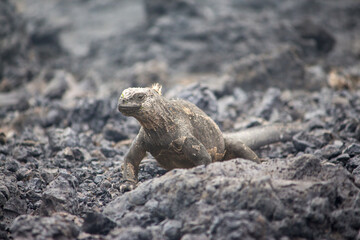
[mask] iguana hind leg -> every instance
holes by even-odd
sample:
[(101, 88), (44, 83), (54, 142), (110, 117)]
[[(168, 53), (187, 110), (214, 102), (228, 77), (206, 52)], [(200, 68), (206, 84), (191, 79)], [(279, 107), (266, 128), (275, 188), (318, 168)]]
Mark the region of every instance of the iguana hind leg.
[(190, 136), (191, 137), (186, 137), (183, 147), (183, 152), (188, 161), (191, 161), (194, 166), (205, 165), (207, 165), (211, 163), (211, 157), (202, 143), (194, 137)]
[(239, 140), (231, 138), (228, 138), (224, 137), (225, 143), (225, 147), (226, 151), (223, 161), (228, 160), (236, 158), (242, 158), (247, 159), (253, 161), (260, 164), (260, 160), (255, 152), (251, 149), (245, 144)]

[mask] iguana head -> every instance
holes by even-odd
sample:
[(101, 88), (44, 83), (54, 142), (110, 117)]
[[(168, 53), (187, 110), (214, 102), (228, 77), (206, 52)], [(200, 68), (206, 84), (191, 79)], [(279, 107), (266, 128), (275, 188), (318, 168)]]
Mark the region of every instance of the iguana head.
[(118, 101), (118, 110), (123, 114), (127, 116), (141, 116), (142, 114), (146, 114), (146, 112), (150, 112), (157, 104), (157, 99), (161, 98), (161, 85), (155, 84), (150, 88), (128, 88), (123, 91)]

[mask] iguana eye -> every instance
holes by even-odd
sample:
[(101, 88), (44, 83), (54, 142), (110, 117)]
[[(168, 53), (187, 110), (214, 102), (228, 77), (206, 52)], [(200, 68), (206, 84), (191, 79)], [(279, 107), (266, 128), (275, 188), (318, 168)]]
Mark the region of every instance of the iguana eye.
[(145, 98), (145, 94), (138, 94), (137, 97), (137, 99), (142, 100)]

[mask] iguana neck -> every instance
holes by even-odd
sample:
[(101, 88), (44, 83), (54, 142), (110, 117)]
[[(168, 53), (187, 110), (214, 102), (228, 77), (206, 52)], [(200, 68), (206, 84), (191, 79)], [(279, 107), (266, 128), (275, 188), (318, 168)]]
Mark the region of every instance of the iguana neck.
[(157, 103), (150, 107), (149, 107), (142, 109), (141, 114), (140, 114), (134, 117), (136, 118), (147, 133), (154, 132), (159, 132), (157, 133), (165, 132), (163, 133), (169, 132), (171, 128), (174, 124), (174, 120), (172, 119), (172, 115), (169, 109), (170, 104), (167, 100), (163, 98), (159, 98)]

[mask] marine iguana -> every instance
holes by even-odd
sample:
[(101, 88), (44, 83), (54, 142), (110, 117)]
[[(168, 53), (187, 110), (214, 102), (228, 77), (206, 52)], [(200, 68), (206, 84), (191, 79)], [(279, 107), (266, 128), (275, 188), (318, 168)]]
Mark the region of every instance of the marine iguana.
[(122, 191), (127, 190), (131, 190), (135, 187), (138, 180), (139, 165), (141, 161), (149, 151), (162, 167), (168, 170), (176, 168), (189, 168), (204, 164), (206, 165), (218, 161), (223, 161), (235, 158), (242, 158), (251, 160), (257, 163), (261, 163), (258, 157), (252, 150), (271, 143), (290, 140), (293, 134), (299, 130), (298, 127), (291, 127), (284, 125), (275, 125), (251, 129), (244, 131), (233, 133), (222, 133), (217, 124), (199, 108), (190, 102), (180, 99), (168, 100), (161, 95), (161, 87), (158, 83), (149, 88), (128, 88), (123, 91), (118, 101), (118, 109), (123, 115), (135, 117), (139, 121), (141, 128), (124, 158), (123, 172), (124, 184), (120, 187)]

